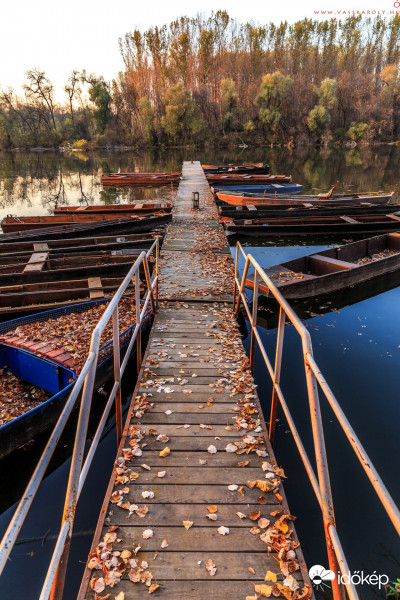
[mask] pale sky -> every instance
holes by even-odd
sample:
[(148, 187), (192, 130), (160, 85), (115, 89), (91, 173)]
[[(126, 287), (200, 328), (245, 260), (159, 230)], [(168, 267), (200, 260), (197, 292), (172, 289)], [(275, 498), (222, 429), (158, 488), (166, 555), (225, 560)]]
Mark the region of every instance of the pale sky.
[[(241, 21), (252, 20), (261, 24), (270, 21), (279, 22), (284, 19), (293, 22), (304, 17), (318, 18), (314, 10), (374, 10), (386, 11), (385, 16), (390, 16), (389, 10), (393, 10), (393, 0), (293, 0), (245, 2), (241, 0), (203, 0), (199, 2), (191, 0), (71, 0), (64, 2), (54, 0), (4, 0), (1, 9), (0, 48), (0, 87), (13, 86), (18, 92), (27, 70), (36, 67), (44, 69), (48, 77), (55, 83), (58, 99), (63, 98), (62, 90), (69, 73), (75, 68), (103, 75), (109, 82), (123, 67), (118, 46), (118, 38), (137, 27), (144, 29), (152, 25), (161, 25), (183, 15), (193, 16), (200, 11), (208, 14), (211, 10), (225, 9), (233, 17)], [(341, 14), (332, 14), (337, 18), (342, 18)]]

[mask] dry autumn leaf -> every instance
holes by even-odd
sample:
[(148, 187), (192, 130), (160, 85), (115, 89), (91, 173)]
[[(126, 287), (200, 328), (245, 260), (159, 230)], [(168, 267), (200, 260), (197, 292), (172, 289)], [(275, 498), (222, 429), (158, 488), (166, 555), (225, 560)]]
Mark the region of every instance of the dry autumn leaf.
[(264, 580), (266, 581), (270, 581), (274, 583), (278, 582), (277, 581), (277, 575), (269, 570), (268, 570), (265, 576)]
[(219, 534), (224, 536), (230, 533), (230, 529), (224, 526), (220, 526), (222, 527), (219, 527), (217, 531), (218, 531)]
[(216, 505), (210, 505), (212, 506), (207, 506), (207, 510), (211, 513), (216, 513), (218, 509), (218, 506)]
[(183, 521), (183, 525), (185, 528), (187, 530), (191, 528), (194, 522), (187, 520), (185, 521)]
[(153, 583), (149, 588), (148, 593), (151, 594), (156, 591), (160, 587), (159, 584), (155, 583)]
[(170, 453), (170, 449), (169, 447), (165, 447), (162, 451), (159, 452), (159, 456), (163, 458), (169, 455)]
[(208, 559), (205, 565), (205, 567), (208, 572), (210, 576), (214, 576), (216, 573), (217, 569), (212, 559)]
[(272, 592), (273, 590), (273, 586), (270, 586), (265, 584), (261, 584), (259, 585), (255, 585), (255, 592), (260, 595), (267, 598), (271, 597)]

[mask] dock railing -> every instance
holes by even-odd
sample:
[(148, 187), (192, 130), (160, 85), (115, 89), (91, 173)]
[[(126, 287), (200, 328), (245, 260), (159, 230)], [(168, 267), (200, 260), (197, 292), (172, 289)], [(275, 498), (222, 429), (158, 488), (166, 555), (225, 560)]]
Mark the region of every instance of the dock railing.
[[(269, 428), (269, 440), (273, 443), (276, 425), (278, 402), (281, 406), (320, 507), (322, 514), (330, 569), (335, 573), (349, 573), (349, 568), (336, 527), (322, 417), (319, 399), (319, 387), (323, 393), (389, 517), (398, 533), (400, 534), (400, 512), (376, 470), (314, 359), (310, 333), (259, 264), (251, 254), (246, 254), (241, 244), (237, 241), (235, 261), (234, 308), (237, 317), (242, 303), (248, 317), (251, 329), (250, 348), (250, 367), (254, 368), (254, 353), (257, 345), (269, 373), (272, 383), (272, 393)], [(291, 323), (301, 338), (304, 365), (311, 420), (313, 441), (317, 470), (316, 474), (302, 442), (280, 385), (284, 335), (286, 320)], [(260, 282), (268, 288), (270, 294), (279, 303), (279, 317), (274, 366), (269, 358), (257, 328), (258, 288)], [(332, 582), (333, 600), (342, 600), (347, 597), (351, 600), (357, 600), (359, 596), (351, 580), (344, 586), (339, 584), (336, 577)], [(253, 295), (252, 310), (250, 308), (245, 289), (250, 267), (254, 268)], [(239, 259), (241, 254), (244, 258), (245, 262), (241, 280), (239, 280)]]
[[(133, 348), (136, 347), (138, 373), (141, 363), (141, 334), (142, 324), (149, 306), (156, 312), (158, 304), (159, 260), (160, 245), (158, 237), (147, 252), (142, 251), (108, 305), (92, 334), (88, 357), (76, 382), (18, 506), (0, 544), (0, 574), (2, 573), (52, 457), (69, 418), (82, 391), (79, 414), (60, 530), (40, 596), (40, 600), (61, 600), (63, 591), (72, 533), (77, 503), (111, 409), (115, 402), (117, 445), (121, 439), (123, 426), (122, 417), (121, 381)], [(88, 424), (93, 395), (102, 334), (110, 321), (112, 321), (112, 332), (114, 375), (114, 383), (96, 431), (84, 461)], [(135, 325), (121, 365), (118, 311), (120, 302), (131, 283), (134, 287), (135, 301)], [(142, 300), (140, 296), (140, 268), (143, 268), (146, 283)], [(150, 276), (149, 261), (151, 256), (154, 260), (154, 268)]]

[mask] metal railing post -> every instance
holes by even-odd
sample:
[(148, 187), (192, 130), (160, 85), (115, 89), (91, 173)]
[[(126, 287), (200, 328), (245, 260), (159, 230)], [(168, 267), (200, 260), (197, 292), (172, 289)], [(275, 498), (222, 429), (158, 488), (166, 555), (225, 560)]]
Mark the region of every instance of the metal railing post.
[(276, 386), (280, 384), (281, 367), (282, 363), (283, 345), (286, 315), (282, 307), (280, 307), (279, 320), (277, 336), (276, 350), (274, 374), (272, 395), (270, 416), (269, 437), (272, 445), (274, 441), (275, 433), (278, 402), (278, 396)]
[(136, 342), (137, 362), (137, 373), (139, 374), (141, 366), (141, 317), (140, 312), (141, 314), (140, 307), (140, 289), (139, 268), (135, 274), (135, 293), (136, 315), (136, 322), (139, 327), (137, 334)]
[(121, 381), (120, 347), (119, 332), (119, 309), (117, 304), (112, 316), (113, 334), (113, 344), (114, 366), (114, 383), (118, 385), (115, 397), (116, 429), (117, 443), (117, 448), (119, 446), (122, 435), (122, 404)]
[(255, 342), (255, 329), (257, 325), (258, 301), (258, 273), (255, 269), (254, 278), (254, 282), (253, 305), (252, 309), (251, 332), (250, 349), (249, 362), (250, 369), (254, 369), (254, 364)]
[(234, 277), (234, 281), (233, 300), (233, 307), (235, 307), (237, 288), (237, 284), (238, 270), (238, 266), (239, 246), (239, 242), (236, 243), (235, 254)]
[(156, 244), (156, 254), (155, 275), (156, 279), (155, 290), (156, 306), (156, 310), (158, 310), (158, 300), (159, 280), (159, 239), (157, 239)]
[[(82, 397), (79, 417), (76, 434), (72, 458), (62, 521), (62, 528), (68, 523), (68, 530), (62, 553), (58, 563), (53, 582), (50, 595), (50, 600), (62, 600), (64, 586), (69, 553), (79, 488), (79, 482), (85, 448), (87, 431), (96, 374), (96, 370), (98, 355), (99, 341), (98, 337), (93, 337), (91, 345), (90, 352), (95, 352), (96, 358), (91, 367), (85, 380)], [(51, 564), (49, 570), (53, 567)]]
[[(314, 444), (319, 486), (321, 491), (322, 511), (329, 567), (334, 573), (338, 573), (339, 567), (329, 530), (332, 525), (336, 528), (334, 509), (330, 482), (329, 471), (319, 399), (317, 382), (306, 357), (309, 352), (312, 357), (311, 348), (304, 348), (304, 337), (303, 339), (303, 353), (305, 366), (307, 389), (308, 393)], [(345, 593), (343, 585), (339, 584), (336, 576), (332, 583), (332, 592), (334, 600), (345, 600)]]

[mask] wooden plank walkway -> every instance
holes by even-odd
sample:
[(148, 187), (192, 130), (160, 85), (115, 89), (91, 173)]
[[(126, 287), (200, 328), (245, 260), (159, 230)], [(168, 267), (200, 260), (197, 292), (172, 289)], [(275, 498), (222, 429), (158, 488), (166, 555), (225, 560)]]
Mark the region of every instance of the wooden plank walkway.
[[(278, 467), (269, 444), (256, 390), (231, 306), (233, 265), (224, 231), (219, 224), (214, 203), (201, 166), (197, 163), (185, 163), (173, 216), (162, 252), (160, 296), (163, 300), (155, 321), (116, 463), (116, 468), (110, 483), (79, 595), (79, 600), (101, 598), (132, 600), (151, 592), (163, 600), (228, 600), (264, 597), (311, 598), (312, 593), (303, 559), (281, 484), (282, 471)], [(200, 191), (200, 212), (191, 208), (193, 191)]]

